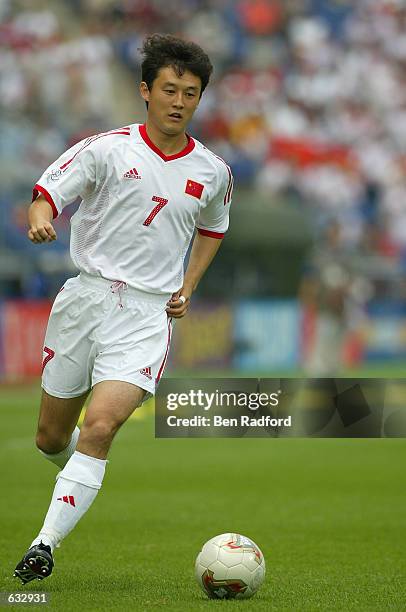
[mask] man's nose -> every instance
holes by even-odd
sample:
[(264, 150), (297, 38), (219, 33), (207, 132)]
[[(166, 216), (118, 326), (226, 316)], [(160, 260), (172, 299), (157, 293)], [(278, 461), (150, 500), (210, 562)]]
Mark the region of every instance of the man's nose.
[(178, 108), (182, 108), (184, 107), (183, 96), (182, 92), (178, 92), (174, 99), (173, 104), (174, 106)]

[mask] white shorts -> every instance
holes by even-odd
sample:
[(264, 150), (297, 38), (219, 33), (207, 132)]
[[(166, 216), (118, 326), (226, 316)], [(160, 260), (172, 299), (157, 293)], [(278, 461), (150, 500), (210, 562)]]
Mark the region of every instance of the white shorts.
[(171, 339), (172, 323), (165, 310), (169, 296), (143, 292), (127, 286), (123, 283), (109, 281), (103, 278), (83, 273), (67, 281), (55, 299), (48, 323), (44, 345), (42, 386), (48, 394), (62, 398), (78, 397), (88, 391), (96, 384), (105, 380), (118, 380), (135, 384), (148, 392), (147, 397), (153, 394), (165, 368)]

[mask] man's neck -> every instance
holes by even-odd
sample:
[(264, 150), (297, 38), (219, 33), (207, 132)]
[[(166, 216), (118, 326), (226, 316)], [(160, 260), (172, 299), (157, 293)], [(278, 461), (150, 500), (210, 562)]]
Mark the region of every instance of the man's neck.
[(148, 136), (154, 144), (163, 153), (168, 156), (175, 155), (180, 152), (186, 147), (188, 140), (186, 133), (184, 132), (177, 135), (166, 135), (155, 126), (152, 122), (147, 119), (146, 124), (146, 129)]

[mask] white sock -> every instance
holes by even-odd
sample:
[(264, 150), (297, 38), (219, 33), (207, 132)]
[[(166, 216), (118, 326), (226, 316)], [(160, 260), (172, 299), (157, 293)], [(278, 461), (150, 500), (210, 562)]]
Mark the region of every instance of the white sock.
[(80, 428), (76, 427), (72, 434), (71, 440), (66, 448), (59, 452), (60, 453), (50, 454), (46, 453), (40, 449), (41, 454), (46, 458), (61, 468), (64, 468), (66, 464), (75, 451), (80, 433)]
[(42, 529), (32, 543), (31, 547), (41, 541), (50, 546), (52, 550), (65, 538), (89, 508), (96, 496), (103, 480), (107, 460), (98, 459), (75, 451), (63, 470), (58, 475), (51, 502)]

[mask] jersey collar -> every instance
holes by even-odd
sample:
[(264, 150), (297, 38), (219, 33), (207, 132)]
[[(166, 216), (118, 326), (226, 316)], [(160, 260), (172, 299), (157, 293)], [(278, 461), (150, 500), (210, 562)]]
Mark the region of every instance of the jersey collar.
[(188, 141), (184, 149), (177, 153), (169, 156), (164, 154), (152, 141), (147, 134), (146, 125), (144, 124), (139, 126), (139, 131), (141, 136), (144, 141), (159, 157), (165, 161), (171, 161), (185, 156), (193, 150), (195, 146), (195, 142), (192, 137), (186, 134)]

